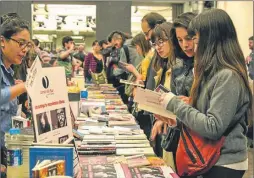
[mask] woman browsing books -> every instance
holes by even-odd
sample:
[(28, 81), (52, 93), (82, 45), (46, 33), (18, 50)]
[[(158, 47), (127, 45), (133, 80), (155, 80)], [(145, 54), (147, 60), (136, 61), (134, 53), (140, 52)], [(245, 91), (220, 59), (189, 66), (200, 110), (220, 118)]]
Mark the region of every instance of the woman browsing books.
[[(190, 90), (192, 86), (193, 80), (194, 55), (194, 45), (193, 41), (188, 34), (187, 29), (190, 22), (196, 15), (196, 14), (189, 12), (179, 15), (173, 22), (173, 27), (171, 31), (172, 38), (173, 40), (173, 44), (175, 51), (176, 62), (172, 69), (171, 82), (170, 87), (172, 92), (177, 95), (181, 95), (186, 101), (190, 95)], [(167, 128), (167, 133), (164, 138), (162, 142), (162, 146), (165, 151), (173, 152), (174, 162), (175, 162), (176, 149), (178, 142), (170, 143), (167, 139), (170, 135), (170, 125), (164, 124), (168, 121), (164, 122), (161, 120), (155, 120), (154, 125), (152, 129), (151, 138), (153, 141), (157, 135), (162, 133), (164, 127), (165, 133)], [(164, 160), (172, 167), (174, 167), (172, 159), (171, 153), (164, 152), (163, 155)], [(178, 130), (175, 134), (175, 137), (179, 137), (180, 132)]]
[[(219, 177), (230, 178), (241, 178), (248, 168), (247, 149), (247, 141), (245, 136), (247, 129), (247, 113), (252, 104), (251, 91), (248, 84), (248, 77), (243, 54), (238, 41), (236, 31), (233, 23), (230, 17), (225, 11), (218, 9), (212, 9), (202, 13), (192, 20), (189, 26), (189, 31), (193, 33), (193, 37), (195, 48), (194, 83), (191, 91), (189, 104), (184, 102), (172, 93), (163, 94), (160, 100), (162, 106), (166, 109), (176, 114), (178, 119), (182, 124), (182, 133), (180, 139), (176, 156), (176, 160), (178, 167), (178, 172), (181, 176), (188, 175), (193, 178), (200, 174), (205, 178)], [(214, 152), (214, 159), (210, 160), (204, 160), (204, 146), (220, 152)], [(195, 170), (190, 166), (195, 166), (193, 162), (189, 162), (194, 157), (198, 164), (200, 160), (207, 165), (204, 169)], [(193, 140), (194, 137), (194, 143), (185, 142), (189, 134)], [(155, 116), (159, 119), (167, 119), (160, 116)], [(180, 156), (187, 154), (187, 156), (183, 158)], [(184, 151), (184, 147), (190, 151)], [(197, 149), (193, 150), (196, 146)]]

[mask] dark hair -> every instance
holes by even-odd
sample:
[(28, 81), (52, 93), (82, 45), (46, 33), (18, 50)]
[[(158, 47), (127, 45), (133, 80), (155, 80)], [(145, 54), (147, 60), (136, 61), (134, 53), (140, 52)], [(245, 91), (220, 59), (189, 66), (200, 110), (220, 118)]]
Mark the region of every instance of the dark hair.
[(71, 36), (66, 36), (62, 39), (62, 43), (63, 47), (65, 47), (65, 43), (67, 43), (74, 40), (73, 39), (73, 38), (69, 37)]
[[(161, 24), (157, 24), (154, 29), (151, 37), (151, 41), (154, 43), (157, 39), (161, 39), (169, 42), (169, 45), (171, 49), (171, 53), (169, 57), (168, 58), (167, 68), (173, 67), (172, 66), (175, 62), (175, 58), (172, 41), (171, 33), (172, 23), (168, 22), (165, 22)], [(155, 71), (158, 71), (161, 67), (163, 61), (162, 59), (156, 51), (155, 53), (153, 67)]]
[(192, 19), (196, 17), (198, 15), (196, 14), (191, 12), (187, 12), (187, 13), (180, 14), (173, 22), (173, 27), (171, 31), (172, 41), (173, 39), (173, 45), (175, 53), (175, 56), (184, 59), (188, 59), (191, 57), (188, 57), (181, 48), (178, 41), (176, 34), (176, 28), (181, 27), (186, 29), (187, 31), (188, 27), (188, 26)]
[(107, 40), (101, 40), (100, 42), (99, 40), (99, 44), (102, 48), (104, 43), (105, 44), (106, 44), (107, 46), (108, 42)]
[(34, 41), (35, 46), (37, 46), (38, 48), (39, 43), (40, 43), (38, 39), (32, 39), (33, 43)]
[(114, 35), (118, 34), (119, 35), (120, 35), (123, 41), (123, 43), (124, 43), (126, 39), (131, 39), (132, 37), (132, 36), (121, 31), (114, 31), (112, 32), (111, 32), (107, 38), (108, 42), (111, 42)]
[(45, 111), (44, 113), (42, 113), (38, 114), (39, 122), (40, 126), (42, 127), (41, 119), (43, 118), (45, 121), (45, 126), (48, 125), (49, 125), (48, 117)]
[(96, 41), (93, 41), (92, 46), (93, 46), (97, 45), (95, 44), (98, 43), (98, 40), (94, 40)]
[(26, 21), (22, 19), (17, 15), (19, 14), (13, 13), (9, 13), (4, 15), (0, 17), (1, 24), (0, 29), (1, 35), (8, 39), (15, 34), (20, 32), (24, 30), (25, 29), (29, 31), (29, 23)]
[(150, 51), (151, 47), (151, 45), (149, 41), (147, 40), (146, 39), (144, 34), (142, 33), (137, 34), (134, 38), (133, 38), (131, 43), (133, 46), (138, 45), (141, 47), (143, 56), (144, 58), (149, 51)]
[(249, 40), (254, 40), (253, 36), (249, 37), (248, 41)]
[(200, 95), (201, 83), (210, 79), (219, 71), (226, 68), (231, 70), (238, 74), (242, 78), (243, 83), (248, 91), (250, 99), (252, 98), (252, 94), (249, 85), (246, 65), (244, 56), (240, 46), (237, 38), (237, 34), (233, 23), (229, 15), (224, 11), (220, 9), (212, 9), (203, 12), (193, 19), (190, 24), (188, 30), (193, 33), (194, 32), (199, 34), (199, 38), (198, 47), (195, 56), (195, 63), (194, 82), (191, 91), (191, 103), (196, 108), (198, 96)]
[(142, 21), (147, 21), (148, 24), (151, 29), (154, 29), (157, 24), (161, 24), (167, 21), (166, 20), (162, 15), (161, 15), (155, 12), (152, 12), (147, 14), (142, 18), (142, 20), (140, 21), (144, 22)]

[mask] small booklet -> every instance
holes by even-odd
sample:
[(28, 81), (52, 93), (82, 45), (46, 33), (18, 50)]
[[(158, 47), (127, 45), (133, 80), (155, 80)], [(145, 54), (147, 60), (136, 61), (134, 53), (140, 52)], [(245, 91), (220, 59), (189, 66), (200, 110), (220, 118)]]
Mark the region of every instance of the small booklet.
[(142, 110), (143, 110), (156, 114), (169, 118), (174, 119), (176, 119), (176, 115), (171, 112), (167, 110), (162, 107), (159, 101), (159, 99), (161, 96), (161, 92), (154, 91), (146, 89), (138, 88), (137, 89), (136, 94), (134, 98), (134, 102), (138, 103), (138, 108)]
[(144, 88), (145, 86), (142, 84), (131, 82), (127, 80), (120, 79), (120, 83), (125, 83), (123, 84), (131, 85)]

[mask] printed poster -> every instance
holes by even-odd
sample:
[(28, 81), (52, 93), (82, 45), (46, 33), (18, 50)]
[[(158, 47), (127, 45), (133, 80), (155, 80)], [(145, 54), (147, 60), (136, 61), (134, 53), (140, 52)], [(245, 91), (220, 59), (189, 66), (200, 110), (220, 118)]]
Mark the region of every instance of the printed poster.
[(72, 136), (72, 125), (71, 120), (70, 109), (66, 84), (65, 71), (63, 67), (54, 67), (50, 68), (44, 68), (40, 69), (40, 73), (37, 73), (33, 80), (36, 81), (32, 87), (32, 89), (28, 90), (32, 103), (32, 112), (33, 118), (36, 137), (36, 141), (40, 143), (63, 143)]

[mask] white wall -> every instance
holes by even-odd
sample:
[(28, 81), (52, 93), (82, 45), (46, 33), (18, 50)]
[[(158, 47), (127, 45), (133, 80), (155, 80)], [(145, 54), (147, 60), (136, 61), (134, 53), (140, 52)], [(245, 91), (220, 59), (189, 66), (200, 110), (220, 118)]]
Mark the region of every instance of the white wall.
[(245, 56), (249, 55), (250, 51), (248, 45), (248, 38), (253, 35), (253, 2), (251, 1), (217, 1), (217, 8), (219, 8), (225, 10), (230, 16), (231, 17), (236, 29), (238, 37), (238, 39), (242, 49)]

